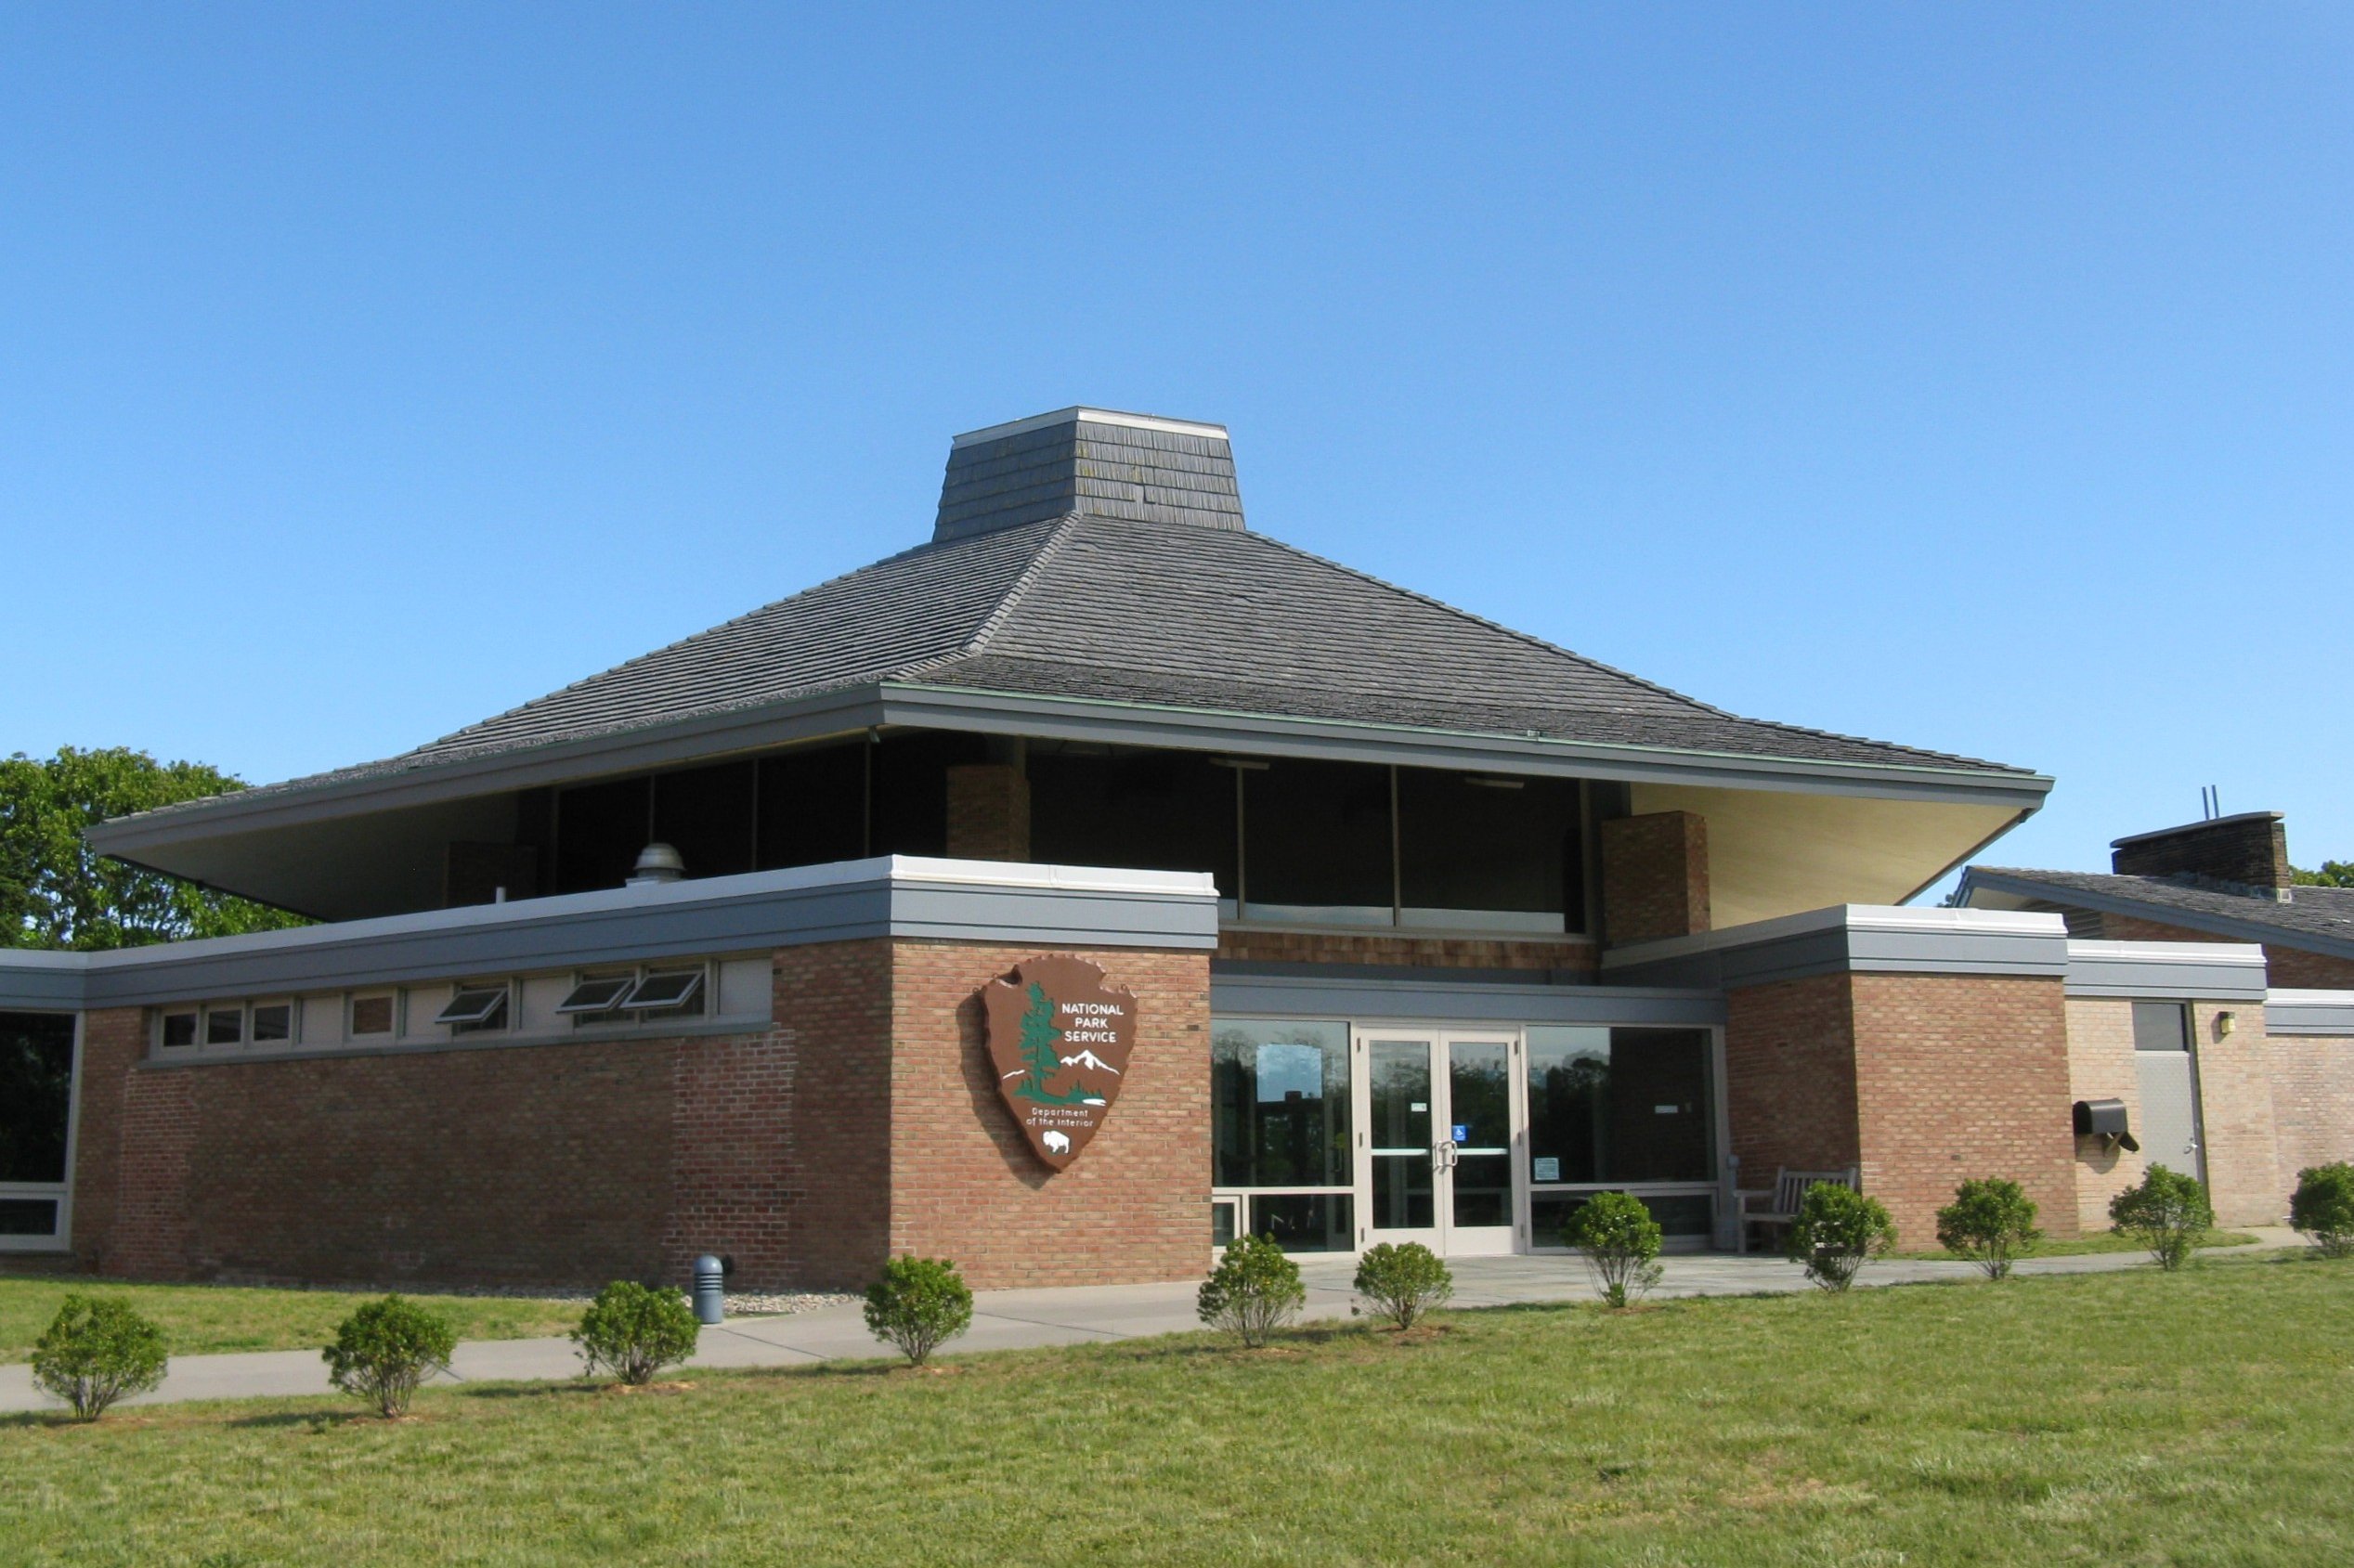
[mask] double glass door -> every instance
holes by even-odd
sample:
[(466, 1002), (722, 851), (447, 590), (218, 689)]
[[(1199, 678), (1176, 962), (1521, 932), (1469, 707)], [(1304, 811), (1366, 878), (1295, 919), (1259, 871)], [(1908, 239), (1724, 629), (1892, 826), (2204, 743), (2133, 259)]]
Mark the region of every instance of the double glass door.
[(1359, 1191), (1370, 1194), (1365, 1245), (1418, 1240), (1444, 1255), (1513, 1252), (1515, 1210), (1513, 1179), (1516, 1035), (1455, 1031), (1380, 1030), (1359, 1036), (1356, 1081)]

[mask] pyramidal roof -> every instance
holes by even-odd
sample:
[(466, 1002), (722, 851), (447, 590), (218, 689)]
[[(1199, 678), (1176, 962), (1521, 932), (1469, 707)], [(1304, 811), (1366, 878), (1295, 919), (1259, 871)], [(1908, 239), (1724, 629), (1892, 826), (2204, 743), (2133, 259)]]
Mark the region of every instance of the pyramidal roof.
[(931, 543), (845, 575), (462, 730), (392, 761), (403, 767), (546, 744), (883, 681), (1289, 718), (1344, 720), (1821, 761), (2018, 771), (1969, 758), (1740, 718), (1582, 656), (1245, 529), (1227, 431), (1214, 425), (1074, 408), (956, 438)]
[(128, 817), (95, 831), (111, 843), (154, 819), (249, 811), (277, 798), (487, 759), (491, 766), (574, 742), (584, 753), (647, 729), (865, 690), (987, 693), (990, 700), (1074, 701), (1181, 712), (1195, 733), (1230, 720), (1379, 725), (1524, 743), (1563, 742), (1803, 765), (1931, 771), (2038, 796), (2048, 783), (2022, 768), (1738, 717), (1432, 599), (1298, 550), (1245, 527), (1228, 432), (1218, 425), (1076, 407), (960, 435), (953, 441), (931, 541), (802, 591), (391, 758)]

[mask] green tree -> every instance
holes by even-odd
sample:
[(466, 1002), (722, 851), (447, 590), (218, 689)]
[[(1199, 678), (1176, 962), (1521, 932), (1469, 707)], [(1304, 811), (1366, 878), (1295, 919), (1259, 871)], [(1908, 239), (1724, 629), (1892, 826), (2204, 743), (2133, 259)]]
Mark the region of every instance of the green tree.
[(2318, 871), (2293, 868), (2293, 881), (2295, 885), (2348, 888), (2354, 888), (2354, 862), (2324, 861)]
[(2197, 1178), (2156, 1163), (2150, 1165), (2140, 1185), (2114, 1195), (2108, 1209), (2115, 1230), (2139, 1239), (2163, 1269), (2174, 1272), (2191, 1260), (2193, 1251), (2213, 1225), (2213, 1213), (2206, 1192)]
[(1845, 1292), (1865, 1263), (1889, 1250), (1896, 1241), (1896, 1231), (1883, 1205), (1876, 1199), (1837, 1184), (1817, 1181), (1806, 1190), (1788, 1235), (1788, 1256), (1804, 1263), (1808, 1278), (1827, 1291)]
[(1656, 1260), (1663, 1245), (1663, 1231), (1642, 1199), (1624, 1192), (1601, 1192), (1580, 1206), (1562, 1231), (1562, 1241), (1583, 1255), (1607, 1305), (1621, 1311), (1658, 1284), (1664, 1271)]
[(78, 1419), (94, 1422), (121, 1397), (150, 1392), (162, 1383), (168, 1366), (163, 1334), (123, 1300), (77, 1294), (67, 1294), (54, 1321), (36, 1344), (32, 1371), (36, 1387), (71, 1404)]
[(2038, 1208), (2018, 1183), (1999, 1178), (1964, 1180), (1957, 1189), (1955, 1201), (1936, 1212), (1936, 1233), (1939, 1243), (1948, 1251), (1975, 1262), (1992, 1280), (2009, 1276), (2015, 1257), (2042, 1237), (2035, 1223)]
[(204, 765), (188, 762), (159, 763), (150, 755), (123, 747), (84, 751), (67, 746), (46, 760), (18, 754), (0, 760), (0, 947), (94, 951), (303, 925), (301, 917), (252, 901), (206, 890), (196, 884), (104, 859), (88, 849), (85, 830), (107, 819), (241, 789), (241, 781)]

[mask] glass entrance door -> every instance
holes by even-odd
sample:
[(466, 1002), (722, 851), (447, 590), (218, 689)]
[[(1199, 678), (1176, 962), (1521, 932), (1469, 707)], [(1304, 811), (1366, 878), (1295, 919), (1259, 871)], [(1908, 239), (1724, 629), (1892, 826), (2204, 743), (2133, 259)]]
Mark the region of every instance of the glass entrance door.
[(1511, 1252), (1514, 1239), (1514, 1037), (1504, 1035), (1384, 1032), (1364, 1035), (1361, 1043), (1359, 1125), (1366, 1130), (1360, 1180), (1369, 1195), (1365, 1245), (1415, 1240), (1444, 1255)]

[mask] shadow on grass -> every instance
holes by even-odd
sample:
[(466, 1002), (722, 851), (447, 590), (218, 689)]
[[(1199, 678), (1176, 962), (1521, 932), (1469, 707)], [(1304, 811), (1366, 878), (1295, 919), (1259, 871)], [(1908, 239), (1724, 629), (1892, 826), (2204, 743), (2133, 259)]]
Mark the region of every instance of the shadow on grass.
[(319, 1430), (363, 1420), (383, 1424), (380, 1416), (356, 1403), (306, 1410), (281, 1411), (231, 1418), (219, 1423), (227, 1428), (257, 1430), (306, 1428)]

